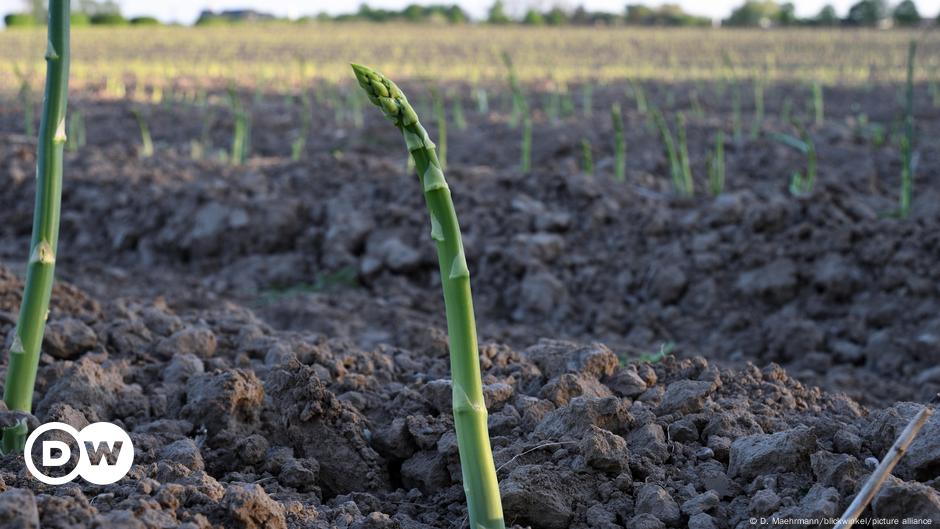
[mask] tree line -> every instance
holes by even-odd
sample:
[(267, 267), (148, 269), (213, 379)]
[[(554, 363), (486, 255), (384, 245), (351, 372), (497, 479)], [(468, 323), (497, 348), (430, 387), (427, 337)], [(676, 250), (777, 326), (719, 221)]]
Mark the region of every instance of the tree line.
[[(903, 0), (892, 6), (888, 0), (859, 0), (841, 17), (832, 5), (825, 5), (816, 16), (805, 18), (797, 17), (794, 3), (771, 0), (748, 0), (733, 10), (729, 17), (720, 21), (685, 12), (679, 5), (669, 3), (654, 7), (641, 4), (627, 4), (622, 13), (590, 11), (581, 6), (574, 9), (552, 8), (548, 10), (529, 9), (517, 17), (509, 14), (503, 0), (495, 0), (482, 23), (498, 25), (520, 24), (529, 26), (600, 25), (665, 26), (709, 26), (717, 24), (733, 27), (840, 26), (891, 26), (912, 27), (932, 22), (922, 16), (913, 0)], [(302, 17), (294, 22), (328, 21), (339, 22), (393, 22), (459, 24), (471, 22), (471, 17), (458, 4), (410, 5), (401, 10), (376, 9), (363, 2), (356, 12), (337, 15), (322, 14)], [(72, 16), (72, 25), (156, 25), (161, 23), (154, 17), (124, 18), (116, 0), (78, 0)], [(226, 24), (278, 20), (272, 16), (252, 10), (236, 10), (217, 13), (208, 10), (202, 12), (195, 25)], [(45, 21), (45, 2), (41, 0), (26, 0), (23, 12), (8, 14), (4, 19), (7, 27), (38, 26)], [(932, 21), (940, 22), (940, 14)]]

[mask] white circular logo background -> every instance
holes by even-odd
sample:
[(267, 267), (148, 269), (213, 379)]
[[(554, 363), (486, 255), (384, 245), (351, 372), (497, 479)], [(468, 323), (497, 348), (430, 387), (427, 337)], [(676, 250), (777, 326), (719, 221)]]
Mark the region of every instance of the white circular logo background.
[[(117, 425), (106, 422), (91, 423), (80, 431), (67, 424), (58, 421), (41, 425), (28, 436), (24, 449), (24, 457), (27, 469), (37, 480), (50, 485), (59, 485), (70, 482), (78, 476), (93, 484), (104, 485), (113, 483), (124, 477), (133, 465), (134, 449), (129, 435)], [(32, 448), (40, 435), (50, 430), (58, 430), (69, 434), (75, 441), (79, 450), (79, 461), (75, 468), (67, 474), (59, 477), (50, 477), (39, 471), (33, 460)], [(68, 461), (70, 448), (66, 444), (59, 441), (44, 441), (42, 453), (44, 460), (52, 452), (44, 445), (48, 442), (63, 453), (52, 462), (42, 461), (45, 466), (52, 466), (60, 461)], [(109, 464), (109, 454), (115, 454), (114, 464)], [(87, 452), (93, 450), (95, 463)]]

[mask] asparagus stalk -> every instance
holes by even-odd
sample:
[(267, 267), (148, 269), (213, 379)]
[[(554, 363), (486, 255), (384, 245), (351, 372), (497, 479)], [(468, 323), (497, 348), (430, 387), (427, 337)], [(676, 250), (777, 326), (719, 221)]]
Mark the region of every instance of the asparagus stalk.
[(815, 124), (820, 127), (824, 122), (824, 104), (823, 87), (819, 81), (814, 81), (812, 85), (812, 95), (814, 118)]
[(905, 218), (910, 214), (913, 186), (913, 180), (916, 162), (913, 154), (915, 129), (914, 128), (913, 103), (913, 91), (914, 63), (916, 52), (917, 42), (912, 40), (909, 45), (905, 99), (904, 134), (901, 140), (902, 174), (898, 216)]
[[(9, 410), (30, 412), (41, 347), (53, 284), (60, 215), (64, 146), (66, 142), (65, 119), (67, 103), (70, 46), (69, 30), (70, 0), (49, 0), (48, 44), (45, 56), (47, 71), (38, 145), (36, 198), (31, 242), (25, 287), (13, 341), (10, 351), (6, 382), (4, 389), (4, 400)], [(22, 451), (28, 426), (22, 421), (14, 426), (3, 429), (2, 452)]]
[(754, 82), (755, 115), (752, 123), (751, 134), (751, 139), (757, 139), (759, 136), (763, 125), (765, 109), (764, 100), (764, 80), (758, 77)]
[(531, 156), (532, 134), (532, 121), (531, 116), (527, 114), (524, 119), (523, 124), (523, 133), (521, 151), (521, 155), (520, 168), (523, 173), (528, 173), (531, 169)]
[(621, 182), (625, 180), (626, 147), (621, 108), (619, 103), (613, 103), (611, 110), (611, 117), (614, 130), (615, 144), (615, 179)]
[(467, 497), (470, 526), (475, 529), (505, 529), (498, 483), (487, 428), (487, 413), (483, 399), (476, 331), (469, 277), (459, 226), (450, 193), (434, 145), (405, 96), (393, 82), (367, 67), (353, 64), (353, 69), (359, 83), (370, 99), (403, 134), (407, 146), (414, 160), (430, 217), (432, 238), (436, 244), (446, 311), (453, 384), (453, 407), (464, 488)]
[(132, 110), (139, 128), (141, 136), (141, 144), (140, 155), (145, 158), (151, 157), (154, 153), (154, 148), (152, 138), (147, 124), (145, 118), (140, 110), (136, 108)]
[(438, 144), (438, 154), (442, 169), (446, 169), (447, 165), (447, 121), (444, 97), (439, 89), (432, 89), (432, 94), (434, 113), (437, 122)]
[(684, 114), (680, 113), (677, 118), (678, 138), (678, 151), (682, 181), (682, 188), (685, 195), (690, 196), (693, 194), (694, 186), (691, 169), (687, 138), (687, 122)]
[(726, 175), (724, 149), (724, 132), (720, 130), (716, 133), (715, 140), (715, 149), (710, 155), (708, 162), (709, 184), (709, 190), (714, 197), (722, 194), (725, 184)]
[(586, 137), (581, 140), (582, 160), (582, 171), (588, 175), (593, 175), (594, 171), (593, 155), (591, 143)]

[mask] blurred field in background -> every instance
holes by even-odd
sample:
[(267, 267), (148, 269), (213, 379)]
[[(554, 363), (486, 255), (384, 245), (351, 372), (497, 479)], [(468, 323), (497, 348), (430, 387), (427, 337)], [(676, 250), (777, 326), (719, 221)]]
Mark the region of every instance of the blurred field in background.
[[(506, 78), (501, 54), (511, 53), (521, 79), (527, 83), (622, 79), (668, 81), (720, 80), (735, 77), (760, 77), (768, 81), (813, 81), (829, 84), (859, 85), (875, 82), (903, 81), (908, 41), (921, 38), (921, 31), (779, 29), (774, 31), (748, 30), (588, 27), (543, 28), (478, 26), (441, 26), (394, 24), (300, 24), (278, 23), (239, 27), (188, 28), (184, 27), (78, 28), (73, 33), (72, 86), (77, 89), (102, 88), (115, 85), (160, 87), (237, 85), (287, 92), (311, 81), (349, 82), (348, 62), (368, 63), (398, 79), (425, 79), (440, 82), (490, 83)], [(44, 29), (0, 32), (0, 87), (5, 93), (20, 88), (24, 77), (37, 89), (41, 82)], [(940, 38), (927, 34), (922, 43), (915, 79), (922, 81), (940, 77)]]

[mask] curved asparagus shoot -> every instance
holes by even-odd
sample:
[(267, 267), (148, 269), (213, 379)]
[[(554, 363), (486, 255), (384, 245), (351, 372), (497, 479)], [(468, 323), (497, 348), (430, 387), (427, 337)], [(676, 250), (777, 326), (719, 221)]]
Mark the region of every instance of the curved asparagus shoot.
[[(25, 288), (10, 354), (4, 393), (4, 400), (9, 410), (30, 412), (41, 346), (53, 283), (59, 227), (64, 146), (66, 142), (65, 121), (67, 101), (70, 45), (69, 30), (70, 0), (49, 0), (48, 46), (45, 55), (47, 71), (38, 145), (36, 197), (31, 241)], [(21, 451), (25, 442), (26, 424), (22, 422), (3, 430), (2, 452)]]
[(382, 75), (364, 66), (353, 64), (353, 69), (359, 83), (370, 99), (403, 134), (406, 145), (413, 158), (430, 217), (431, 235), (436, 244), (446, 309), (453, 387), (453, 408), (464, 487), (467, 498), (470, 527), (476, 529), (505, 529), (498, 483), (487, 428), (487, 413), (483, 399), (478, 349), (469, 275), (458, 222), (449, 190), (434, 145), (405, 96), (394, 83)]

